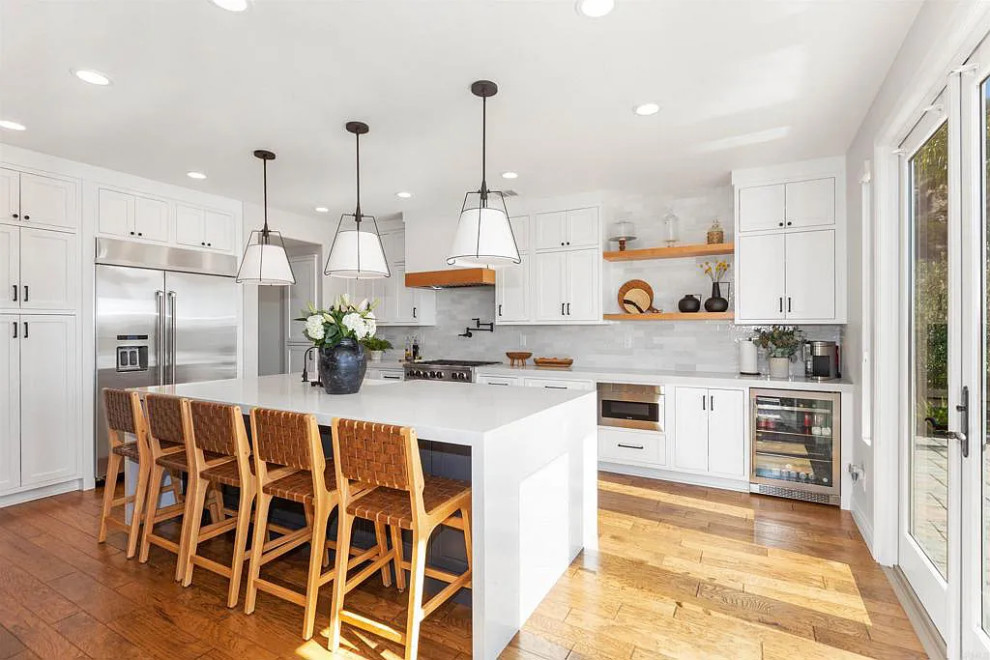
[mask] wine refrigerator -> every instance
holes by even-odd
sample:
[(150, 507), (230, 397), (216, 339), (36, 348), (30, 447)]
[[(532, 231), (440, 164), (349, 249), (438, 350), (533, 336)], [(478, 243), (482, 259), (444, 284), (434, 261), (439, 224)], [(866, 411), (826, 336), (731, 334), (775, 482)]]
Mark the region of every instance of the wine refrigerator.
[(838, 393), (752, 389), (750, 398), (752, 443), (751, 470), (751, 492), (832, 505), (840, 505), (840, 402)]

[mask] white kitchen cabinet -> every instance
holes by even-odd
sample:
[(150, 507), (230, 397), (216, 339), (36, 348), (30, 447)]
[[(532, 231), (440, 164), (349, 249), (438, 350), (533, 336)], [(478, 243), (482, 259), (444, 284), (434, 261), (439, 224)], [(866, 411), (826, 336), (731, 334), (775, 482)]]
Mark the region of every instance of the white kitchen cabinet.
[(19, 178), (20, 220), (31, 225), (66, 230), (76, 230), (78, 226), (78, 215), (76, 209), (76, 187), (74, 183), (65, 180), (21, 172)]
[(76, 407), (79, 398), (78, 387), (75, 323), (75, 316), (49, 315), (20, 315), (22, 331), (18, 339), (21, 365), (31, 365), (30, 369), (20, 369), (20, 486), (43, 485), (74, 477), (78, 472), (77, 446), (79, 446)]
[(78, 271), (78, 250), (76, 236), (62, 232), (23, 227), (20, 231), (20, 310), (74, 311), (77, 303), (80, 275)]
[(404, 381), (404, 370), (400, 367), (384, 367), (379, 363), (369, 363), (365, 377), (367, 379), (389, 381)]
[(20, 255), (20, 229), (16, 226), (0, 224), (0, 310), (17, 310), (20, 306), (20, 267), (19, 263)]
[(554, 379), (530, 378), (525, 378), (523, 385), (529, 387), (556, 390), (578, 390), (589, 391), (594, 390), (596, 386), (594, 381)]
[(530, 255), (521, 253), (521, 264), (508, 266), (499, 269), (496, 276), (496, 312), (495, 319), (496, 323), (503, 323), (524, 322), (530, 319), (529, 300), (530, 281), (529, 283)]
[(20, 348), (20, 318), (16, 315), (0, 315), (0, 493), (20, 487)]
[(663, 466), (666, 462), (666, 438), (663, 433), (633, 429), (627, 429), (615, 427), (599, 427), (598, 432), (599, 460), (606, 462), (614, 462), (622, 464), (640, 464), (648, 466)]
[(536, 250), (542, 250), (600, 246), (600, 227), (598, 221), (598, 208), (593, 208), (571, 210), (537, 214), (535, 218), (535, 230)]
[(596, 248), (579, 250), (537, 253), (535, 257), (534, 289), (537, 320), (563, 323), (572, 322), (593, 322), (601, 318), (600, 303), (600, 268), (601, 254)]
[(306, 255), (290, 258), (289, 262), (296, 282), (289, 286), (286, 301), (287, 306), (286, 315), (288, 326), (286, 330), (287, 341), (293, 343), (308, 343), (308, 338), (304, 335), (305, 322), (294, 320), (301, 317), (311, 304), (316, 307), (321, 307), (319, 300), (319, 259), (317, 255)]
[(234, 251), (234, 219), (232, 215), (218, 211), (206, 210), (204, 214), (204, 223), (203, 234), (206, 247), (226, 252)]
[(0, 222), (18, 222), (20, 214), (20, 173), (14, 170), (4, 168), (0, 168)]
[(164, 242), (168, 241), (169, 217), (169, 206), (168, 202), (101, 187), (98, 196), (98, 230), (100, 234)]
[(496, 386), (518, 387), (523, 385), (522, 379), (516, 377), (512, 377), (488, 375), (478, 375), (475, 382), (481, 384)]
[[(286, 345), (286, 363), (288, 366), (288, 373), (293, 374), (301, 374), (303, 370), (306, 351), (311, 347), (307, 345)], [(309, 379), (316, 380), (318, 376), (317, 369), (318, 364), (317, 359), (318, 351), (315, 350), (309, 354), (307, 367)]]
[(405, 267), (401, 264), (390, 264), (391, 277), (371, 280), (351, 280), (349, 295), (358, 302), (365, 298), (378, 301), (374, 312), (379, 325), (404, 326), (428, 326), (436, 324), (436, 291), (405, 287)]
[(383, 249), (389, 264), (405, 264), (405, 231), (389, 231), (381, 233), (381, 238)]
[(233, 216), (227, 213), (181, 204), (177, 204), (175, 212), (175, 239), (178, 244), (193, 247), (203, 247), (226, 252), (232, 251), (234, 236)]
[(738, 321), (751, 320), (773, 321), (785, 319), (784, 300), (786, 296), (784, 276), (785, 270), (785, 235), (781, 233), (744, 235), (736, 237), (735, 316)]
[(782, 183), (744, 188), (739, 191), (737, 200), (739, 220), (739, 232), (770, 230), (784, 227), (785, 215), (785, 187)]
[(535, 317), (537, 321), (560, 321), (564, 319), (566, 308), (566, 286), (565, 279), (566, 252), (546, 252), (536, 254), (534, 259), (533, 266)]
[(785, 187), (785, 226), (789, 228), (801, 228), (830, 225), (835, 224), (835, 179), (830, 177), (787, 183)]
[(836, 296), (835, 257), (835, 230), (819, 230), (786, 234), (784, 279), (786, 288), (785, 317), (792, 321), (829, 320), (835, 317)]
[(515, 216), (510, 218), (510, 224), (517, 247), (520, 253), (524, 253), (529, 252), (531, 243), (530, 236), (530, 216)]
[(746, 478), (745, 405), (744, 391), (688, 387), (675, 387), (674, 392), (674, 441), (673, 466), (678, 469), (709, 473), (717, 476)]

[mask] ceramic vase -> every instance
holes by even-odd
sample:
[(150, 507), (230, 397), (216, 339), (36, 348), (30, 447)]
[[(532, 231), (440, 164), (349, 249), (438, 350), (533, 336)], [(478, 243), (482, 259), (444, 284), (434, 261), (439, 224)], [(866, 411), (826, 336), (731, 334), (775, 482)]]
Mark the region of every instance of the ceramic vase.
[(356, 339), (342, 339), (335, 347), (321, 347), (319, 368), (322, 382), (325, 390), (328, 394), (352, 394), (359, 391), (366, 373), (367, 363), (367, 357), (363, 347)]
[(790, 359), (785, 357), (769, 357), (769, 363), (770, 377), (777, 379), (785, 379), (789, 378), (790, 371)]
[(705, 301), (704, 306), (707, 312), (723, 312), (727, 310), (729, 306), (728, 300), (722, 297), (721, 292), (720, 282), (713, 282), (711, 297)]

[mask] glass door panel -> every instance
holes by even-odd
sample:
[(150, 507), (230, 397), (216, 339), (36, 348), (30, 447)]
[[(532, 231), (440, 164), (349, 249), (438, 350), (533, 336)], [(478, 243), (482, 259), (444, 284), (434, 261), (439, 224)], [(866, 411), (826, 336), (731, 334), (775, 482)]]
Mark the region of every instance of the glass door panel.
[(754, 393), (754, 444), (753, 469), (756, 477), (832, 489), (836, 482), (834, 469), (837, 464), (839, 451), (837, 401), (831, 399), (807, 398), (784, 393), (765, 394)]

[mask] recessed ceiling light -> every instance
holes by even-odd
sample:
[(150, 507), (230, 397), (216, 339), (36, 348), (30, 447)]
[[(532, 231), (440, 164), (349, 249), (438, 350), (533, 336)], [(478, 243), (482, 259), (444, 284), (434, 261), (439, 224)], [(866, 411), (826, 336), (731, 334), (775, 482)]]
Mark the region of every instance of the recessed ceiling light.
[(412, 193), (405, 191), (401, 191), (396, 193), (396, 197), (403, 199), (408, 199), (412, 197)]
[(515, 172), (511, 171), (506, 171), (501, 174), (502, 178), (507, 179), (517, 179), (519, 175)]
[(641, 116), (650, 116), (659, 112), (660, 106), (655, 103), (645, 103), (635, 107), (634, 110), (635, 114)]
[(578, 13), (591, 18), (597, 18), (602, 17), (610, 13), (614, 7), (614, 0), (578, 0), (576, 6)]
[(240, 12), (246, 10), (248, 6), (248, 0), (210, 0), (217, 6), (230, 12)]
[(111, 84), (111, 81), (109, 77), (99, 72), (91, 70), (74, 70), (73, 72), (76, 77), (87, 83), (100, 86), (107, 86)]
[(328, 213), (329, 211), (330, 210), (326, 207), (320, 206), (314, 208), (314, 210), (319, 213)]
[(15, 131), (23, 131), (27, 128), (22, 124), (9, 120), (0, 120), (0, 128)]
[(203, 180), (207, 178), (207, 177), (204, 173), (196, 171), (190, 171), (186, 173), (188, 177), (194, 179), (199, 180)]

